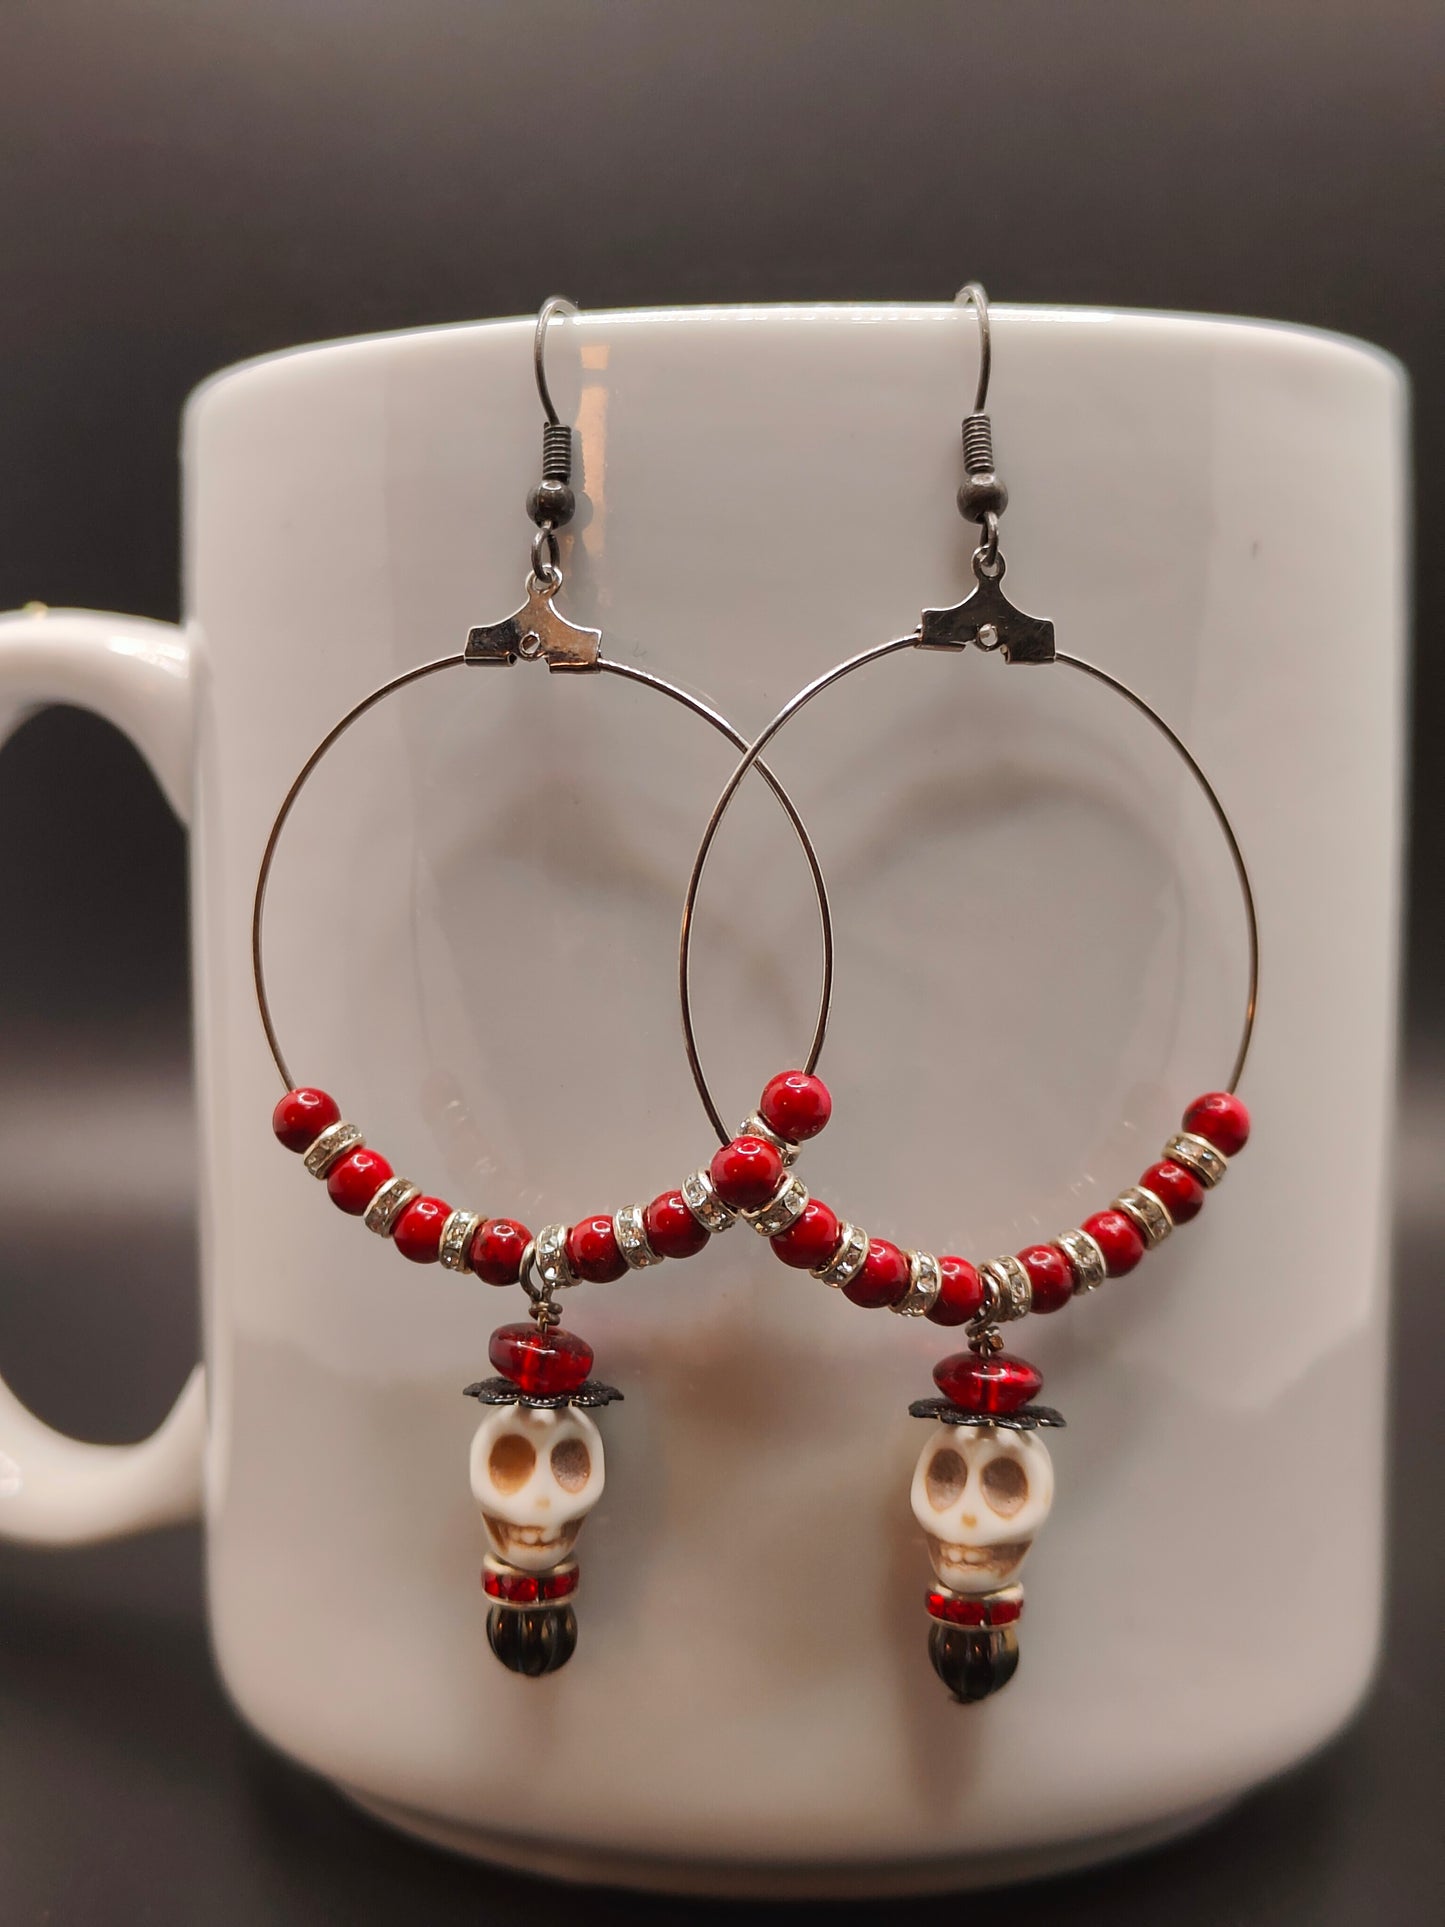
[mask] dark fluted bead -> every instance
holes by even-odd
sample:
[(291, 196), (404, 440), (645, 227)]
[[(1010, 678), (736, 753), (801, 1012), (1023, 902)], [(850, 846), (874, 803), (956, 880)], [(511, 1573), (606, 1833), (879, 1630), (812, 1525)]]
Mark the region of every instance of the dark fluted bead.
[(1017, 1629), (1012, 1625), (988, 1629), (972, 1629), (935, 1620), (929, 1630), (929, 1656), (935, 1671), (957, 1701), (974, 1704), (998, 1691), (1010, 1681), (1018, 1665)]
[(540, 1677), (565, 1665), (575, 1650), (577, 1635), (576, 1615), (570, 1606), (544, 1606), (521, 1608), (494, 1606), (487, 1616), (487, 1635), (493, 1653), (510, 1671), (528, 1677)]

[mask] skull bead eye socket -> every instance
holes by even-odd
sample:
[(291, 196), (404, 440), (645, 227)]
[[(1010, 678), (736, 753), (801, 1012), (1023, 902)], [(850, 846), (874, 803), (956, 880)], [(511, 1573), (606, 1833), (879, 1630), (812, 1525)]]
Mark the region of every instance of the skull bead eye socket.
[(494, 1487), (502, 1493), (514, 1493), (529, 1479), (535, 1467), (536, 1453), (530, 1441), (518, 1432), (503, 1432), (493, 1443), (488, 1460), (488, 1472)]
[(558, 1483), (568, 1492), (576, 1493), (586, 1485), (591, 1474), (591, 1458), (585, 1440), (576, 1437), (560, 1440), (553, 1446), (550, 1456), (551, 1469)]
[(1011, 1517), (1021, 1509), (1028, 1496), (1028, 1479), (1026, 1470), (1019, 1460), (1009, 1455), (1001, 1455), (988, 1461), (981, 1472), (981, 1483), (986, 1501), (994, 1512), (1004, 1517)]
[(937, 1511), (945, 1511), (959, 1499), (967, 1481), (967, 1465), (961, 1454), (953, 1447), (943, 1447), (932, 1457), (925, 1475), (925, 1486), (929, 1502)]

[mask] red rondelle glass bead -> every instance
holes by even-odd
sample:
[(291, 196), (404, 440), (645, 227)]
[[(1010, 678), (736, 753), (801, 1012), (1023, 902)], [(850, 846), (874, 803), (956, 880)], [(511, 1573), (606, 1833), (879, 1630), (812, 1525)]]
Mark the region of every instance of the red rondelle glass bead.
[(1016, 1255), (1029, 1275), (1032, 1287), (1031, 1307), (1034, 1312), (1049, 1313), (1062, 1308), (1072, 1297), (1074, 1284), (1072, 1268), (1062, 1251), (1055, 1246), (1040, 1244), (1025, 1249)]
[(519, 1281), (521, 1257), (532, 1235), (525, 1225), (507, 1218), (487, 1218), (479, 1225), (474, 1233), (469, 1254), (470, 1268), (485, 1282), (498, 1286), (515, 1285)]
[(284, 1147), (295, 1153), (303, 1153), (321, 1133), (340, 1119), (340, 1108), (329, 1094), (313, 1088), (300, 1087), (287, 1092), (275, 1106), (272, 1116), (272, 1127), (275, 1135)]
[(1161, 1200), (1175, 1225), (1187, 1223), (1198, 1215), (1205, 1198), (1205, 1188), (1188, 1170), (1172, 1161), (1165, 1160), (1152, 1165), (1142, 1175), (1138, 1182)]
[(577, 1590), (579, 1575), (577, 1567), (573, 1566), (559, 1571), (532, 1573), (517, 1571), (497, 1572), (485, 1567), (481, 1576), (483, 1590), (487, 1596), (517, 1604), (534, 1604), (568, 1597)]
[(927, 1610), (932, 1617), (954, 1624), (973, 1627), (995, 1627), (1015, 1623), (1022, 1615), (1023, 1597), (980, 1596), (966, 1597), (938, 1588), (930, 1588), (926, 1594)]
[(593, 1362), (592, 1348), (582, 1339), (557, 1327), (544, 1333), (531, 1323), (515, 1323), (500, 1327), (491, 1335), (488, 1357), (497, 1371), (527, 1394), (535, 1396), (562, 1396), (574, 1392), (585, 1382)]
[(1104, 1256), (1106, 1273), (1111, 1278), (1120, 1277), (1132, 1271), (1143, 1257), (1146, 1249), (1143, 1236), (1131, 1219), (1123, 1212), (1110, 1209), (1098, 1213), (1085, 1220), (1081, 1228), (1095, 1240)]
[(792, 1226), (770, 1239), (772, 1250), (784, 1264), (797, 1269), (812, 1270), (827, 1263), (836, 1254), (840, 1240), (840, 1225), (836, 1213), (824, 1203), (813, 1198)]
[(715, 1190), (724, 1203), (736, 1210), (756, 1209), (767, 1203), (776, 1191), (784, 1173), (783, 1159), (775, 1147), (759, 1137), (744, 1135), (733, 1140), (714, 1155), (709, 1169)]
[(943, 1255), (939, 1260), (941, 1283), (939, 1294), (925, 1316), (939, 1326), (957, 1326), (975, 1316), (982, 1307), (983, 1288), (977, 1269), (968, 1261), (955, 1255)]
[(1190, 1105), (1183, 1118), (1183, 1128), (1186, 1132), (1204, 1138), (1225, 1158), (1232, 1157), (1246, 1145), (1250, 1132), (1250, 1120), (1247, 1108), (1235, 1094), (1223, 1092), (1202, 1095)]
[(886, 1308), (899, 1303), (907, 1294), (910, 1287), (908, 1258), (896, 1245), (885, 1239), (870, 1238), (867, 1256), (858, 1274), (842, 1288), (844, 1295), (854, 1303), (867, 1308)]
[(771, 1130), (791, 1144), (810, 1140), (824, 1129), (831, 1117), (831, 1096), (820, 1078), (802, 1071), (791, 1071), (772, 1078), (765, 1087), (758, 1106), (758, 1113)]
[(649, 1243), (661, 1258), (683, 1259), (699, 1253), (708, 1242), (710, 1233), (689, 1211), (681, 1191), (672, 1191), (655, 1198), (644, 1211), (644, 1226)]
[(618, 1243), (611, 1218), (599, 1215), (581, 1220), (569, 1230), (566, 1243), (567, 1254), (572, 1267), (579, 1277), (589, 1282), (606, 1283), (621, 1278), (629, 1268)]
[(393, 1242), (402, 1255), (415, 1263), (429, 1263), (438, 1261), (442, 1230), (453, 1209), (449, 1204), (435, 1197), (423, 1196), (416, 1199), (400, 1214), (392, 1233)]
[(1011, 1414), (1030, 1402), (1042, 1388), (1042, 1376), (1030, 1362), (1005, 1352), (982, 1356), (966, 1351), (947, 1356), (934, 1367), (933, 1378), (940, 1391), (955, 1405), (969, 1413)]
[(395, 1175), (391, 1164), (377, 1152), (362, 1147), (351, 1153), (331, 1169), (326, 1181), (328, 1192), (332, 1200), (342, 1211), (355, 1216), (363, 1215), (379, 1189)]

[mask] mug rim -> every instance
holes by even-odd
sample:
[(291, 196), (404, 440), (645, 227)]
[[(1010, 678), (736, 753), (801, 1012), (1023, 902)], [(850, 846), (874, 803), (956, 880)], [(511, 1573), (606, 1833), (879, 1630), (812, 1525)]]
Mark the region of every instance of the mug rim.
[[(1359, 337), (1317, 325), (1261, 317), (1180, 310), (1055, 303), (990, 302), (992, 313), (1029, 327), (1113, 328), (1184, 339), (1206, 335), (1273, 351), (1289, 345), (1301, 350), (1340, 356), (1386, 375), (1407, 396), (1412, 386), (1408, 369), (1392, 351)], [(934, 325), (957, 320), (960, 309), (950, 302), (834, 302), (734, 303), (583, 309), (581, 321), (607, 326), (694, 327), (789, 321), (848, 326), (885, 321)], [(535, 314), (430, 323), (317, 340), (266, 351), (216, 369), (188, 393), (183, 412), (187, 418), (219, 391), (245, 385), (300, 362), (320, 362), (390, 349), (420, 347), (442, 335), (533, 329)]]

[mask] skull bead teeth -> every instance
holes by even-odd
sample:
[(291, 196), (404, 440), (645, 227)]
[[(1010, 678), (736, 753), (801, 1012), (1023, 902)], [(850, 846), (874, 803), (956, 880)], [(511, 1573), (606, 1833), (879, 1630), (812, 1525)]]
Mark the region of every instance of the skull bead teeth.
[(925, 1595), (931, 1622), (928, 1650), (935, 1671), (957, 1701), (970, 1704), (994, 1694), (1010, 1681), (1018, 1665), (1018, 1625), (1025, 1597), (1016, 1577), (1053, 1504), (1054, 1468), (1039, 1428), (1064, 1423), (1058, 1412), (1032, 1402), (1043, 1381), (1034, 1366), (1006, 1354), (965, 1351), (940, 1360), (933, 1373), (943, 1397), (917, 1401), (910, 1413), (936, 1421), (917, 1461), (911, 1487), (912, 1510), (926, 1538), (936, 1582)]

